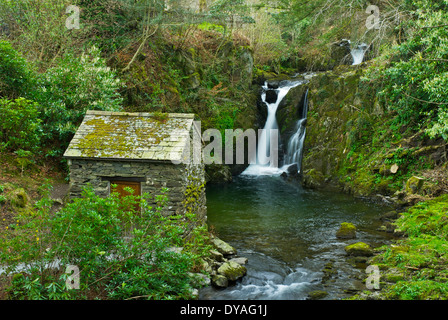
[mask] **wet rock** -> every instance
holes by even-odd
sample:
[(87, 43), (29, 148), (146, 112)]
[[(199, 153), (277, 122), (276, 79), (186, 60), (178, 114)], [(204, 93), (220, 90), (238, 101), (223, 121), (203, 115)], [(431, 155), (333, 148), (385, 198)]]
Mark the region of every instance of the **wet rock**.
[(239, 257), (237, 258), (233, 258), (228, 261), (233, 262), (235, 262), (241, 265), (243, 265), (247, 264), (248, 260), (247, 258), (243, 257)]
[(211, 280), (212, 285), (219, 288), (224, 288), (228, 287), (228, 280), (225, 276), (221, 275), (218, 274), (218, 275), (213, 276)]
[(243, 266), (235, 262), (231, 261), (227, 262), (226, 262), (221, 265), (218, 270), (218, 274), (219, 274), (226, 277), (227, 279), (231, 281), (235, 281), (241, 278), (247, 273), (247, 269)]
[(356, 238), (356, 226), (351, 223), (349, 223), (343, 222), (345, 223), (341, 223), (341, 225), (339, 229), (336, 234), (336, 237), (339, 239), (352, 239)]
[(337, 275), (338, 271), (334, 268), (334, 266), (332, 262), (328, 262), (324, 267), (322, 271), (324, 275), (323, 275), (322, 279), (322, 283), (324, 283), (331, 279), (332, 277)]
[(236, 254), (236, 249), (231, 246), (227, 243), (218, 238), (213, 238), (211, 241), (212, 243), (216, 249), (218, 251), (225, 256), (232, 255)]
[(233, 176), (230, 167), (226, 165), (211, 164), (206, 166), (206, 181), (210, 183), (225, 183), (232, 182), (233, 178)]
[(215, 261), (220, 262), (224, 262), (225, 260), (225, 259), (222, 253), (216, 250), (211, 250), (209, 251), (210, 255), (210, 258), (214, 260)]
[(353, 59), (351, 55), (350, 41), (343, 39), (341, 41), (335, 42), (331, 44), (330, 49), (330, 56), (329, 67), (334, 67), (340, 65), (350, 65), (353, 63)]
[(398, 219), (399, 215), (399, 214), (396, 210), (392, 210), (382, 215), (380, 218), (381, 221), (392, 221)]
[(323, 174), (319, 171), (315, 169), (309, 169), (311, 170), (304, 171), (303, 178), (303, 186), (308, 188), (315, 189), (322, 187), (324, 183), (325, 179)]
[(277, 91), (273, 90), (267, 90), (266, 93), (265, 101), (270, 104), (276, 102), (278, 97)]
[(365, 256), (363, 257), (371, 256), (373, 255), (373, 251), (371, 247), (367, 244), (363, 242), (357, 242), (359, 243), (352, 244), (345, 247), (345, 250), (348, 255), (355, 256)]
[(390, 233), (394, 233), (396, 226), (389, 222), (385, 222), (384, 224), (377, 228), (378, 231)]
[(308, 293), (307, 299), (310, 300), (319, 300), (324, 298), (329, 294), (325, 291), (320, 290), (316, 290)]

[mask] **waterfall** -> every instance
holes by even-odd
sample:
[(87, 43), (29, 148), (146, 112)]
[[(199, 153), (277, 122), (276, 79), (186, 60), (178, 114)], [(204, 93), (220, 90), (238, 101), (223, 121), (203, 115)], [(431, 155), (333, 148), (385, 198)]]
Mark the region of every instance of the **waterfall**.
[(295, 164), (297, 165), (298, 172), (300, 172), (301, 168), (303, 153), (303, 148), (304, 142), (306, 135), (306, 126), (308, 110), (308, 90), (307, 90), (304, 97), (302, 108), (302, 112), (301, 117), (298, 121), (296, 125), (296, 130), (289, 140), (287, 148), (287, 153), (285, 157), (285, 165), (289, 166)]
[(368, 47), (367, 44), (363, 43), (356, 47), (351, 49), (351, 54), (353, 58), (353, 62), (352, 65), (357, 65), (363, 62), (365, 53), (366, 53)]
[(291, 89), (303, 83), (303, 81), (282, 81), (277, 89), (270, 88), (267, 82), (262, 88), (262, 93), (261, 97), (263, 102), (267, 107), (267, 111), (268, 113), (264, 129), (260, 135), (257, 147), (257, 160), (256, 164), (250, 164), (248, 168), (241, 175), (273, 175), (280, 174), (284, 171), (280, 168), (279, 168), (277, 163), (273, 163), (272, 160), (275, 152), (279, 150), (271, 150), (272, 143), (270, 138), (275, 138), (276, 135), (272, 135), (273, 131), (274, 130), (278, 129), (276, 114), (278, 107), (282, 101)]

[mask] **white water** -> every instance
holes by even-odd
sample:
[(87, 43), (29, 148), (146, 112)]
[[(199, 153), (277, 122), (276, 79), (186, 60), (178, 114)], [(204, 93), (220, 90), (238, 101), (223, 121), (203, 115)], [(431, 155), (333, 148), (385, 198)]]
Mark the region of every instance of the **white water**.
[(364, 56), (367, 50), (367, 45), (364, 43), (363, 43), (354, 48), (351, 49), (351, 54), (353, 58), (353, 62), (352, 65), (357, 65), (362, 63), (364, 59)]
[(303, 152), (303, 148), (304, 142), (306, 135), (306, 127), (308, 108), (308, 90), (305, 95), (302, 110), (302, 114), (301, 119), (298, 120), (296, 127), (296, 131), (289, 140), (287, 148), (287, 154), (285, 158), (285, 166), (289, 166), (293, 164), (297, 164), (298, 172), (300, 172), (301, 168)]
[[(279, 105), (291, 89), (303, 83), (303, 81), (296, 81), (292, 82), (288, 82), (287, 84), (276, 89), (269, 89), (267, 83), (263, 86), (262, 101), (266, 104), (268, 113), (266, 122), (264, 128), (264, 134), (261, 134), (257, 147), (257, 160), (256, 164), (250, 164), (248, 168), (241, 175), (279, 175), (284, 172), (285, 168), (279, 168), (277, 162), (272, 160), (279, 155), (274, 153), (279, 151), (277, 150), (271, 150), (272, 146), (276, 145), (271, 139), (271, 137), (276, 137), (276, 135), (272, 135), (272, 130), (278, 130), (278, 126), (276, 118), (276, 113)], [(266, 102), (266, 90), (275, 90), (277, 94), (277, 100), (273, 103)]]

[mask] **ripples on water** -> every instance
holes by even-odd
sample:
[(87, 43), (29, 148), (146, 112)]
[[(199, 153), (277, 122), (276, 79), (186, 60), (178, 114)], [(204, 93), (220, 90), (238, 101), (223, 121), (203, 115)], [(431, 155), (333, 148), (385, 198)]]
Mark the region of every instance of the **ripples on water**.
[[(344, 246), (354, 242), (363, 241), (375, 247), (387, 242), (385, 235), (375, 231), (379, 224), (378, 216), (391, 209), (377, 204), (366, 202), (340, 193), (305, 190), (298, 186), (287, 183), (278, 176), (239, 176), (232, 184), (208, 186), (207, 194), (208, 216), (209, 224), (214, 226), (220, 238), (234, 246), (238, 251), (238, 255), (250, 259), (247, 265), (248, 273), (242, 280), (226, 289), (218, 290), (211, 287), (201, 290), (200, 299), (210, 299), (259, 300), (268, 299), (295, 300), (306, 299), (308, 292), (315, 290), (323, 290), (329, 293), (326, 299), (337, 299), (345, 296), (344, 289), (361, 286), (358, 276), (365, 270), (353, 268), (346, 260)], [(342, 222), (351, 222), (358, 227), (357, 239), (343, 241), (336, 238), (335, 234)], [(332, 263), (338, 274), (323, 286), (321, 282), (323, 274), (322, 270), (327, 262)]]

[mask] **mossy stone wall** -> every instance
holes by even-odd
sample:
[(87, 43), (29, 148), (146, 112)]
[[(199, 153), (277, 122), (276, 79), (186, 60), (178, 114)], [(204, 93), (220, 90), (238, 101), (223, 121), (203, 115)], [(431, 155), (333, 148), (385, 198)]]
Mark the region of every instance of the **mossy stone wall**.
[[(96, 160), (80, 159), (71, 159), (70, 164), (70, 197), (80, 197), (83, 189), (89, 185), (94, 188), (97, 195), (107, 197), (110, 193), (110, 181), (118, 178), (125, 179), (135, 179), (141, 182), (141, 186), (142, 194), (148, 193), (152, 198), (147, 200), (154, 206), (158, 205), (154, 202), (155, 195), (162, 195), (162, 188), (168, 188), (168, 201), (164, 209), (165, 215), (184, 215), (188, 212), (195, 213), (200, 220), (205, 222), (206, 218), (206, 205), (205, 188), (198, 188), (205, 183), (204, 170), (202, 165), (188, 164), (174, 164), (170, 162), (123, 161)], [(189, 190), (196, 186), (195, 201), (187, 204), (187, 200), (190, 195)], [(189, 210), (189, 205), (194, 205), (194, 210)]]

